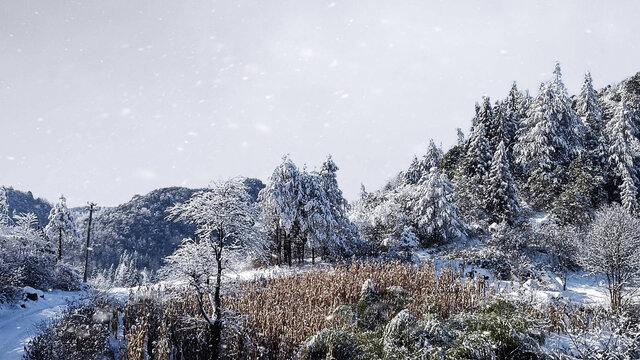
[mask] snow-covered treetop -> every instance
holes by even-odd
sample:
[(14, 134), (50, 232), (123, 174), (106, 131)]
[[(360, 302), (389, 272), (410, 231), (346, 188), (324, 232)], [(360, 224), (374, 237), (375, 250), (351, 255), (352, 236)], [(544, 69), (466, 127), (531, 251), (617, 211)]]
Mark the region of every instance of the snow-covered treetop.
[[(241, 249), (257, 255), (263, 253), (265, 244), (257, 229), (258, 219), (258, 211), (251, 201), (244, 182), (238, 178), (213, 183), (209, 190), (197, 192), (187, 201), (181, 204), (177, 204), (168, 209), (169, 214), (168, 219), (175, 221), (184, 221), (197, 225), (197, 235), (204, 240), (211, 240), (212, 235), (219, 236), (224, 244), (236, 249)], [(217, 241), (212, 243), (214, 247), (219, 245)]]

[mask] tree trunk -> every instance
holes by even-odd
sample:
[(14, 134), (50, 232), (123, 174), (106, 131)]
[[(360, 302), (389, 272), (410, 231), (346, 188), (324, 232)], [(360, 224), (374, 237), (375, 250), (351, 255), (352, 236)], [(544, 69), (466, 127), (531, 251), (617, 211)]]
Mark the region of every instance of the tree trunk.
[(312, 253), (312, 265), (315, 265), (315, 247), (312, 247), (311, 251)]
[(285, 254), (288, 265), (290, 268), (292, 265), (292, 247), (291, 238), (289, 235), (285, 235), (285, 250), (286, 254)]
[(63, 230), (61, 226), (59, 229), (59, 237), (58, 252), (58, 256), (57, 261), (61, 261), (62, 255), (62, 234)]
[(568, 270), (566, 266), (565, 266), (563, 270), (563, 291), (566, 291), (567, 283), (567, 276)]
[(278, 265), (281, 265), (282, 263), (282, 245), (280, 233), (280, 229), (278, 226), (276, 229), (276, 235), (277, 253), (277, 257)]
[(222, 252), (224, 244), (224, 236), (223, 232), (220, 228), (218, 231), (218, 247), (216, 250), (217, 271), (216, 282), (214, 290), (214, 307), (215, 319), (212, 328), (212, 340), (214, 348), (212, 356), (213, 359), (218, 359), (220, 354), (221, 342), (222, 322), (221, 301), (220, 291), (221, 289), (222, 267)]

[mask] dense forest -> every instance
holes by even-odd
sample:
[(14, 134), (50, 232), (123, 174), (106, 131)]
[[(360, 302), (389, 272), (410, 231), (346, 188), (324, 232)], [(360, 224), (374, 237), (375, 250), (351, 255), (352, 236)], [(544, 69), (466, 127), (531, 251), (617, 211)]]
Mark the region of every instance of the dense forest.
[[(551, 77), (533, 94), (514, 85), (504, 97), (483, 97), (476, 105), (468, 136), (459, 128), (457, 145), (445, 150), (431, 140), (427, 148), (382, 188), (371, 192), (362, 187), (359, 199), (349, 204), (338, 185), (338, 167), (330, 155), (315, 172), (299, 166), (286, 155), (267, 180), (236, 178), (214, 182), (206, 189), (167, 188), (157, 190), (114, 208), (68, 209), (63, 196), (53, 205), (11, 188), (0, 188), (0, 303), (11, 304), (22, 302), (23, 288), (81, 290), (88, 294), (84, 302), (69, 307), (63, 316), (46, 325), (26, 346), (25, 359), (90, 358), (137, 359), (297, 358), (306, 359), (536, 359), (640, 359), (640, 310), (637, 293), (640, 277), (640, 74), (598, 90), (587, 72), (579, 93), (570, 96), (563, 82), (560, 65), (556, 64)], [(575, 289), (594, 282), (604, 296), (597, 302)], [(81, 328), (86, 329), (81, 337), (70, 336)]]

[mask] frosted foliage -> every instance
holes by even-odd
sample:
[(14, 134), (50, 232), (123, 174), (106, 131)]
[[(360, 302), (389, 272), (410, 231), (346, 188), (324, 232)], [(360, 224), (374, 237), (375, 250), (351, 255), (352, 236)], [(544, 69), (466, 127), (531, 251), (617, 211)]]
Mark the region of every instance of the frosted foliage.
[(637, 210), (638, 205), (637, 194), (638, 175), (636, 165), (636, 160), (640, 151), (640, 143), (638, 139), (638, 130), (633, 120), (633, 114), (627, 107), (623, 101), (617, 108), (614, 116), (606, 125), (605, 130), (605, 134), (608, 140), (608, 159), (613, 169), (615, 174), (619, 179), (619, 184), (620, 196), (623, 207), (629, 210)]
[(202, 242), (212, 242), (211, 246), (218, 247), (218, 241), (213, 242), (211, 237), (219, 237), (224, 245), (234, 251), (239, 251), (255, 256), (264, 256), (264, 250), (267, 245), (258, 228), (258, 212), (254, 204), (250, 202), (250, 197), (242, 180), (236, 178), (212, 184), (210, 190), (196, 193), (185, 203), (175, 205), (169, 209), (169, 218), (175, 221), (185, 221), (195, 224), (197, 228), (197, 234)]
[(6, 188), (2, 185), (0, 188), (0, 226), (5, 226), (9, 225), (10, 221), (9, 212), (9, 207)]
[(582, 266), (594, 273), (601, 273), (607, 276), (607, 286), (610, 294), (612, 307), (617, 308), (623, 305), (626, 290), (637, 281), (640, 274), (640, 219), (632, 215), (622, 207), (617, 205), (612, 205), (597, 212), (595, 219), (591, 225), (587, 235), (580, 244), (582, 251), (580, 262)]
[(510, 221), (515, 218), (519, 210), (519, 203), (506, 152), (504, 143), (501, 141), (493, 157), (489, 175), (485, 202), (487, 210), (497, 221)]
[(459, 216), (457, 207), (454, 201), (454, 192), (452, 187), (446, 176), (440, 172), (437, 168), (432, 168), (425, 180), (416, 187), (413, 200), (411, 205), (420, 232), (433, 241), (450, 241), (463, 235), (466, 226)]

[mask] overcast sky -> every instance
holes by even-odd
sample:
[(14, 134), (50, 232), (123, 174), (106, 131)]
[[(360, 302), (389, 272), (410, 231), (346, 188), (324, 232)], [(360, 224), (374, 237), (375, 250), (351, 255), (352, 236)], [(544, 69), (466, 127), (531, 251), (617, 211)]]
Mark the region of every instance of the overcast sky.
[(597, 88), (640, 72), (640, 2), (634, 1), (346, 1), (141, 1), (125, 0), (94, 1), (3, 0), (0, 9), (0, 182), (54, 201), (63, 192), (72, 206), (92, 200), (102, 205), (115, 205), (163, 186), (203, 187), (215, 179), (241, 175), (265, 180), (287, 152), (300, 167), (317, 168), (330, 152), (340, 168), (339, 182), (349, 200), (356, 199), (361, 182), (371, 190), (379, 188), (390, 176), (407, 167), (414, 154), (421, 155), (430, 137), (447, 148), (454, 143), (456, 126), (468, 131), (475, 104), (486, 93), (494, 99), (505, 97), (513, 80), (534, 94), (540, 82), (549, 79), (555, 60), (561, 61), (566, 85), (572, 93), (578, 92), (585, 70), (591, 70)]

